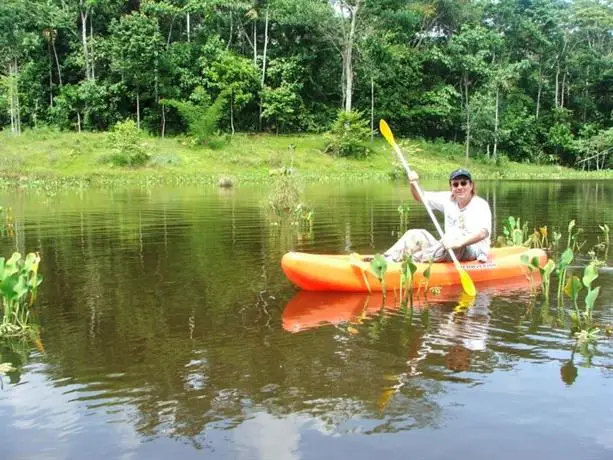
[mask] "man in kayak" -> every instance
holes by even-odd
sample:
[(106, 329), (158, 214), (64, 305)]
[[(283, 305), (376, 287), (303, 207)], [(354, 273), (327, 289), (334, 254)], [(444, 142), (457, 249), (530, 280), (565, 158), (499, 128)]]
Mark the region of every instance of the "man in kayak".
[[(443, 212), (445, 221), (443, 238), (439, 241), (430, 233), (423, 229), (410, 229), (390, 248), (384, 253), (385, 257), (398, 262), (410, 255), (415, 262), (427, 262), (431, 259), (435, 262), (451, 261), (446, 248), (453, 249), (459, 261), (466, 261), (477, 260), (484, 263), (487, 259), (489, 251), (492, 220), (490, 207), (487, 201), (475, 194), (475, 186), (471, 174), (468, 170), (461, 168), (451, 172), (449, 179), (450, 190), (439, 192), (424, 192), (424, 197), (432, 209)], [(418, 174), (410, 170), (409, 179), (414, 199), (421, 202), (415, 186), (419, 179)]]

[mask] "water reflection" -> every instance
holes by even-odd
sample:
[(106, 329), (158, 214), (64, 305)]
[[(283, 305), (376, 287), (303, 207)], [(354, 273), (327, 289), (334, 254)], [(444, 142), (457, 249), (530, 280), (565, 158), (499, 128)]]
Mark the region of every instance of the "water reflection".
[[(4, 390), (0, 392), (0, 417), (9, 421), (0, 435), (8, 457), (79, 458), (86, 450), (94, 458), (202, 458), (202, 449), (219, 458), (308, 458), (343, 457), (359, 448), (365, 459), (381, 455), (404, 456), (407, 443), (436, 458), (474, 454), (464, 441), (467, 431), (480, 438), (474, 442), (497, 458), (513, 458), (498, 446), (514, 446), (514, 439), (530, 439), (533, 447), (548, 437), (541, 429), (564, 429), (565, 418), (560, 418), (560, 400), (580, 423), (548, 445), (559, 446), (559, 458), (571, 458), (574, 446), (598, 437), (579, 453), (602, 459), (611, 437), (600, 428), (613, 422), (602, 400), (613, 377), (613, 349), (604, 339), (589, 360), (574, 345), (555, 305), (544, 305), (531, 296), (526, 279), (515, 286), (481, 286), (475, 303), (462, 299), (459, 292), (443, 290), (437, 296), (416, 298), (412, 311), (399, 309), (393, 292), (384, 300), (378, 296), (296, 293), (279, 268), (280, 255), (290, 249), (324, 252), (370, 252), (390, 245), (399, 229), (397, 206), (408, 201), (405, 185), (337, 186), (312, 188), (304, 199), (316, 210), (314, 224), (307, 234), (269, 217), (260, 188), (105, 191), (45, 198), (7, 191), (4, 202), (14, 209), (16, 236), (0, 241), (5, 249), (42, 250), (44, 279), (37, 307), (45, 348), (43, 354), (31, 346), (23, 349), (0, 344), (1, 357), (19, 369), (4, 379)], [(511, 213), (534, 223), (565, 227), (570, 216), (586, 229), (586, 238), (596, 240), (597, 224), (613, 216), (611, 209), (601, 204), (611, 197), (611, 186), (584, 187), (579, 184), (482, 183), (480, 192), (496, 203), (499, 223)], [(602, 275), (598, 308), (599, 321), (612, 322), (613, 282)], [(429, 220), (421, 208), (413, 207), (409, 223), (422, 226)]]

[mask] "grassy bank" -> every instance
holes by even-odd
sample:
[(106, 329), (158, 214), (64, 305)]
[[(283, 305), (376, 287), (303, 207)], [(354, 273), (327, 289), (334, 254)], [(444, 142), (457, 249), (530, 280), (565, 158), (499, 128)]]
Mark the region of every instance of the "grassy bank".
[[(33, 186), (38, 184), (97, 185), (130, 183), (145, 184), (165, 183), (172, 184), (203, 183), (216, 183), (225, 177), (236, 183), (264, 181), (282, 168), (293, 168), (308, 182), (387, 180), (404, 175), (387, 144), (380, 138), (372, 142), (372, 153), (367, 159), (359, 160), (331, 157), (324, 153), (325, 139), (319, 135), (287, 136), (237, 134), (229, 141), (214, 149), (194, 145), (185, 137), (162, 138), (142, 137), (139, 142), (150, 156), (149, 165), (136, 168), (114, 166), (107, 160), (112, 149), (105, 133), (63, 133), (34, 129), (17, 136), (0, 132), (0, 177), (5, 185), (19, 183)], [(613, 178), (613, 172), (583, 172), (557, 166), (544, 166), (514, 163), (506, 161), (498, 165), (483, 159), (471, 159), (467, 165), (479, 179), (592, 179)], [(445, 177), (452, 168), (465, 165), (463, 145), (405, 140), (401, 142), (410, 165), (425, 178)]]

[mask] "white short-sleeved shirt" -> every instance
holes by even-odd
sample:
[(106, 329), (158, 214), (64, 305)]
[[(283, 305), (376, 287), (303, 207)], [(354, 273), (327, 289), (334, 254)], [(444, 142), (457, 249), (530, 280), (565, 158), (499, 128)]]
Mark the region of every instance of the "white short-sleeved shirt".
[(465, 208), (460, 209), (456, 201), (451, 199), (451, 192), (447, 191), (440, 192), (425, 192), (425, 198), (432, 209), (440, 211), (444, 213), (445, 223), (445, 234), (455, 234), (459, 236), (466, 236), (474, 233), (482, 229), (486, 229), (488, 233), (487, 237), (479, 242), (469, 246), (475, 250), (479, 249), (488, 255), (491, 242), (490, 238), (491, 234), (492, 220), (490, 207), (487, 201), (480, 197), (474, 196)]

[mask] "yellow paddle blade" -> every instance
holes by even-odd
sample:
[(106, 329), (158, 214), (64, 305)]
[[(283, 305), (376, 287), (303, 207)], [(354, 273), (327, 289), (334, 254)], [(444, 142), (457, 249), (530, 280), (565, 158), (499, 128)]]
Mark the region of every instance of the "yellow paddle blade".
[(474, 284), (471, 278), (468, 273), (464, 270), (460, 268), (459, 272), (461, 283), (465, 293), (472, 297), (476, 296), (476, 289)]
[(471, 296), (464, 292), (462, 292), (458, 300), (458, 303), (454, 309), (454, 313), (463, 313), (470, 309), (474, 305), (476, 298), (473, 296)]
[(395, 143), (394, 137), (389, 126), (385, 120), (381, 118), (379, 125), (380, 131), (383, 136), (390, 145), (394, 145)]

